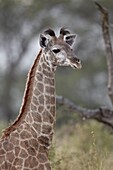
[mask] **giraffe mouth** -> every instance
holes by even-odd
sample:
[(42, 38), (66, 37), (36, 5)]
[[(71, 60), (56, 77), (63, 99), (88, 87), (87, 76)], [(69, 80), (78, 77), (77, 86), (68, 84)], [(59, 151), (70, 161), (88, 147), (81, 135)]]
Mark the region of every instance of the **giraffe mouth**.
[(77, 63), (70, 63), (70, 66), (75, 69), (75, 68), (80, 69), (82, 68), (82, 66), (81, 62)]
[(75, 69), (75, 68), (79, 69), (83, 68), (82, 67), (81, 61), (77, 58), (72, 58), (74, 59), (70, 59), (70, 66)]

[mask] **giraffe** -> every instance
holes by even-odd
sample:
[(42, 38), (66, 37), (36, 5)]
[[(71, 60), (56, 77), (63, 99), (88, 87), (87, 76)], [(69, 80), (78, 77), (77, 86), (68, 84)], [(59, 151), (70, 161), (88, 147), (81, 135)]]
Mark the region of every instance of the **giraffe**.
[(56, 37), (55, 33), (52, 29), (48, 29), (43, 32), (40, 36), (39, 41), (41, 48), (28, 74), (28, 76), (25, 90), (22, 105), (20, 109), (20, 113), (14, 122), (6, 129), (4, 131), (0, 140), (0, 170), (51, 170), (51, 167), (48, 156), (49, 150), (51, 146), (54, 131), (54, 127), (56, 119), (56, 114), (55, 85), (55, 73), (57, 66), (70, 66), (73, 68), (81, 68), (81, 63), (79, 59), (75, 55), (72, 49), (72, 46), (76, 38), (76, 34), (72, 34), (66, 29), (61, 27), (60, 32), (60, 36)]

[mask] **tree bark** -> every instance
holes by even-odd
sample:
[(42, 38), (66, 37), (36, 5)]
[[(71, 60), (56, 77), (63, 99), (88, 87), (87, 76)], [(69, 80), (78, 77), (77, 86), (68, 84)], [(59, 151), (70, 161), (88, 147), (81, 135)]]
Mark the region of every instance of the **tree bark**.
[(102, 30), (104, 42), (105, 43), (106, 57), (108, 72), (108, 94), (110, 98), (112, 104), (113, 106), (113, 54), (111, 42), (109, 27), (110, 23), (109, 25), (109, 15), (107, 9), (106, 9), (99, 4), (100, 3), (95, 2), (95, 3), (99, 10), (101, 14), (102, 20)]

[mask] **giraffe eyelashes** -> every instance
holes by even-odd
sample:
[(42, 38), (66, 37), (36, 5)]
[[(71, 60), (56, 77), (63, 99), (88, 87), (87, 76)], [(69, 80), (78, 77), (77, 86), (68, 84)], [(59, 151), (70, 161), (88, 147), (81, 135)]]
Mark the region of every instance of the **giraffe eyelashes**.
[(60, 49), (53, 49), (52, 51), (56, 54), (60, 52)]

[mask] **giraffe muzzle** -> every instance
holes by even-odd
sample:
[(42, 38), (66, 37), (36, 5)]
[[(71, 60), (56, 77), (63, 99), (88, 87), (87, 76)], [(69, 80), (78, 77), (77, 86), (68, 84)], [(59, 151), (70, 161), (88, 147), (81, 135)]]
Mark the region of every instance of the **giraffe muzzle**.
[(70, 59), (70, 63), (71, 67), (75, 69), (75, 68), (79, 69), (83, 68), (82, 67), (81, 61), (77, 58), (75, 57)]

